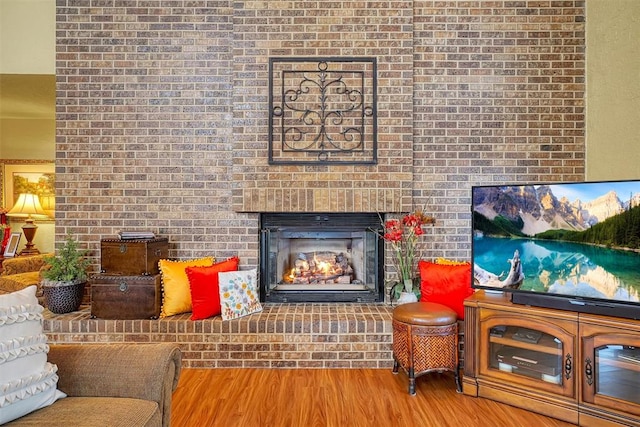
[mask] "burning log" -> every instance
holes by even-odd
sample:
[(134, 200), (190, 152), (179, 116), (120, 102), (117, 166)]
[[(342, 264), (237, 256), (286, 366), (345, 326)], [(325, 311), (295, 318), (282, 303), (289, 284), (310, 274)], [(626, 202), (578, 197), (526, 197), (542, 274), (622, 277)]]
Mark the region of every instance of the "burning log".
[(298, 254), (290, 273), (285, 274), (284, 281), (288, 283), (299, 284), (313, 284), (350, 283), (353, 273), (353, 269), (349, 264), (345, 253), (324, 252), (302, 253)]

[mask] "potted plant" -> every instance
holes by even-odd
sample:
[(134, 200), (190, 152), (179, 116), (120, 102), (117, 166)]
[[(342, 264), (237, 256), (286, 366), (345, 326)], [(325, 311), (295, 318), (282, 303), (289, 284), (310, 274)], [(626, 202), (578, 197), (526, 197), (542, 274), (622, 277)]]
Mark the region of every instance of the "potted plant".
[(419, 258), (419, 239), (424, 233), (423, 226), (435, 224), (435, 218), (425, 215), (421, 209), (405, 215), (402, 219), (391, 219), (383, 221), (384, 233), (382, 237), (392, 245), (394, 263), (398, 277), (391, 286), (390, 293), (391, 301), (396, 300), (399, 304), (418, 301), (420, 297), (420, 281), (416, 271), (416, 265)]
[(42, 284), (45, 301), (48, 309), (53, 312), (59, 314), (67, 313), (78, 309), (82, 300), (84, 289), (87, 279), (87, 269), (91, 262), (85, 257), (87, 251), (78, 249), (78, 242), (69, 234), (64, 244), (58, 251), (58, 255), (46, 258), (45, 262), (48, 264), (49, 268), (43, 271), (42, 276), (43, 277)]

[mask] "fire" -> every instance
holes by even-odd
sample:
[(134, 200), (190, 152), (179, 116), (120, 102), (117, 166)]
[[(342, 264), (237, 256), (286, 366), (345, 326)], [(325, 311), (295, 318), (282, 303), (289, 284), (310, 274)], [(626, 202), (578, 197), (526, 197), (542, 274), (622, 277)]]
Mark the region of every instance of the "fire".
[(339, 277), (340, 282), (349, 281), (353, 272), (347, 261), (346, 257), (342, 253), (338, 254), (331, 252), (323, 252), (315, 253), (300, 253), (295, 261), (292, 269), (283, 275), (283, 280), (287, 283), (305, 283), (309, 284), (316, 283), (336, 283)]
[(319, 273), (325, 275), (331, 274), (334, 273), (334, 268), (329, 262), (318, 260), (315, 253), (314, 255), (314, 259), (315, 271), (312, 270), (312, 274), (315, 274)]

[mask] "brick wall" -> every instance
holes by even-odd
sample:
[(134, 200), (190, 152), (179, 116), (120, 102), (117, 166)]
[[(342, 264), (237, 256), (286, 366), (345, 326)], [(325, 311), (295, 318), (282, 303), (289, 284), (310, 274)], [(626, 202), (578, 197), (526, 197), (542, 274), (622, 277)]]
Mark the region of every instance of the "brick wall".
[(470, 255), (470, 186), (476, 184), (547, 181), (548, 182), (584, 180), (585, 60), (584, 1), (426, 1), (416, 0), (414, 8), (414, 202), (431, 205), (440, 221), (430, 247), (431, 257), (444, 255), (453, 258), (468, 259)]
[[(234, 158), (234, 209), (242, 211), (388, 212), (411, 210), (412, 154), (412, 74), (413, 68), (412, 1), (369, 1), (284, 1), (272, 2), (240, 1), (234, 2), (234, 129), (233, 136)], [(268, 165), (266, 161), (268, 136), (267, 115), (269, 110), (267, 68), (269, 57), (310, 57), (350, 57), (355, 56), (376, 57), (378, 69), (378, 164), (371, 166), (319, 165), (303, 166)]]
[[(258, 265), (258, 209), (250, 200), (286, 200), (287, 209), (338, 210), (334, 197), (345, 201), (343, 209), (393, 211), (398, 206), (424, 205), (439, 218), (426, 257), (445, 256), (465, 259), (470, 257), (470, 186), (476, 183), (579, 180), (584, 178), (584, 1), (204, 1), (168, 0), (128, 2), (115, 1), (61, 0), (57, 2), (57, 135), (56, 139), (57, 207), (57, 241), (70, 231), (98, 256), (99, 240), (123, 229), (149, 229), (170, 238), (171, 257), (185, 258), (212, 254), (219, 258), (239, 254), (243, 266)], [(266, 69), (268, 57), (326, 55), (377, 56), (379, 67), (379, 163), (374, 166), (268, 166), (266, 161), (267, 127)]]

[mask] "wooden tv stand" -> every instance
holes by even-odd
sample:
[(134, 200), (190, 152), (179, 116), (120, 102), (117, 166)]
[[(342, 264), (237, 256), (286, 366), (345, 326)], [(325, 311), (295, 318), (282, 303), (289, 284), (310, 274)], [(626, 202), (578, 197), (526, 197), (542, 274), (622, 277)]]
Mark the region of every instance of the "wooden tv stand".
[(464, 394), (495, 400), (582, 426), (627, 426), (640, 427), (640, 321), (512, 304), (507, 294), (479, 291), (465, 301), (465, 348), (463, 390)]

